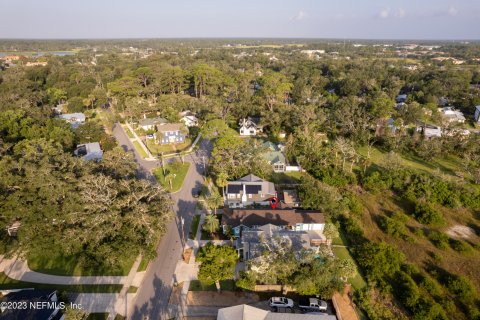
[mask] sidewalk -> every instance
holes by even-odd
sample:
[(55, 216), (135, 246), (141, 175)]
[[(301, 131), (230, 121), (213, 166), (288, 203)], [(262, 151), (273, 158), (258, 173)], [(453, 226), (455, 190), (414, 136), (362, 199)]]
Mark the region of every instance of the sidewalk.
[(128, 291), (135, 279), (137, 274), (137, 270), (140, 265), (142, 258), (140, 254), (135, 261), (124, 283), (124, 285), (117, 298), (114, 307), (114, 312), (109, 314), (109, 319), (115, 319), (115, 313), (125, 316), (127, 315), (127, 306), (129, 305), (135, 294), (129, 294)]
[(77, 285), (81, 284), (86, 285), (93, 284), (91, 285), (100, 284), (124, 284), (127, 280), (127, 276), (62, 276), (46, 274), (32, 271), (28, 266), (27, 261), (16, 258), (8, 259), (3, 256), (0, 256), (0, 272), (4, 272), (9, 277), (13, 279), (26, 282), (39, 283), (65, 285)]
[(129, 140), (133, 141), (137, 141), (142, 148), (148, 156), (145, 160), (150, 161), (155, 161), (157, 160), (151, 153), (145, 145), (141, 140), (133, 129), (128, 123), (129, 122), (125, 122), (125, 125), (130, 132), (134, 135), (134, 138)]

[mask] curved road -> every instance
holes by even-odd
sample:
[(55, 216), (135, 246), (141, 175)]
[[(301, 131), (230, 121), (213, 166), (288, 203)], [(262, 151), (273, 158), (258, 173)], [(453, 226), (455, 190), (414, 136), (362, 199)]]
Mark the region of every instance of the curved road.
[[(197, 201), (192, 195), (192, 190), (200, 188), (204, 180), (203, 176), (204, 170), (202, 159), (199, 154), (208, 155), (211, 148), (208, 140), (203, 140), (200, 145), (199, 151), (184, 157), (191, 164), (181, 191), (171, 195), (173, 202), (173, 209), (178, 217), (170, 223), (157, 249), (157, 257), (149, 265), (141, 287), (138, 289), (134, 304), (127, 307), (128, 319), (140, 320), (167, 319), (168, 301), (172, 290), (173, 276), (177, 261), (181, 258), (182, 248), (180, 217), (185, 219), (184, 233), (187, 240)], [(122, 147), (126, 150), (133, 151), (141, 169), (140, 177), (155, 181), (150, 171), (159, 165), (159, 161), (147, 161), (141, 158), (133, 146), (128, 137), (119, 124), (116, 124), (113, 131), (114, 136)]]

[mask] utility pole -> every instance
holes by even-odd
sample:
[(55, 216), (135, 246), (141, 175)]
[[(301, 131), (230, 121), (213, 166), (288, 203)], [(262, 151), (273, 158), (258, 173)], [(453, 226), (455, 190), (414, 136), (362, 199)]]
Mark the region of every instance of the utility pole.
[(180, 217), (181, 223), (181, 228), (182, 244), (182, 257), (184, 260), (185, 244), (184, 229), (184, 225), (185, 221), (183, 217)]
[(163, 152), (161, 152), (161, 162), (164, 178), (166, 174), (165, 171), (164, 160), (163, 156)]

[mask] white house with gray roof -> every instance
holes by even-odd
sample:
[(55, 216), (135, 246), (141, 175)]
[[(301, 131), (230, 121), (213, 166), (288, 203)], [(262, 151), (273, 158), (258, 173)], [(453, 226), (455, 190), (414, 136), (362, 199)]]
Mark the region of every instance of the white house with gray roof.
[(92, 142), (94, 143), (89, 143), (77, 145), (77, 149), (74, 151), (74, 155), (82, 157), (83, 159), (88, 161), (93, 160), (102, 160), (103, 156), (103, 152), (98, 142)]
[(219, 309), (217, 315), (217, 320), (335, 320), (338, 318), (334, 315), (324, 314), (306, 314), (284, 313), (278, 313), (265, 310), (247, 305), (243, 304), (244, 305), (240, 305), (229, 307)]
[(236, 181), (229, 181), (226, 188), (226, 203), (229, 207), (238, 208), (242, 208), (248, 205), (258, 204), (259, 205), (269, 205), (269, 200), (276, 195), (274, 184), (258, 177), (252, 174), (250, 174)]
[(85, 114), (81, 113), (73, 113), (69, 114), (63, 114), (59, 115), (59, 118), (69, 123), (73, 129), (77, 128), (80, 125), (84, 123), (86, 119)]

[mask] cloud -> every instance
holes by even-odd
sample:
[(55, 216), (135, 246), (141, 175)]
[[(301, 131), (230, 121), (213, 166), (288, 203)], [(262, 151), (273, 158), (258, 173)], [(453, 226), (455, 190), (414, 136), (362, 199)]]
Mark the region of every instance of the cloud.
[(405, 17), (406, 13), (406, 11), (402, 8), (400, 8), (392, 10), (392, 9), (388, 7), (383, 9), (376, 14), (376, 18), (385, 19), (392, 17), (397, 18), (401, 18)]
[(297, 13), (297, 14), (290, 18), (291, 21), (298, 21), (302, 20), (307, 17), (307, 13), (305, 11), (301, 10)]
[(458, 13), (458, 8), (457, 10), (454, 6), (450, 6), (447, 12), (448, 14), (448, 15), (452, 16), (456, 16)]
[(406, 11), (402, 8), (400, 8), (395, 12), (394, 16), (398, 18), (402, 18), (405, 17), (406, 13)]
[(379, 18), (384, 19), (388, 18), (390, 15), (390, 8), (385, 8), (381, 10), (377, 15)]

